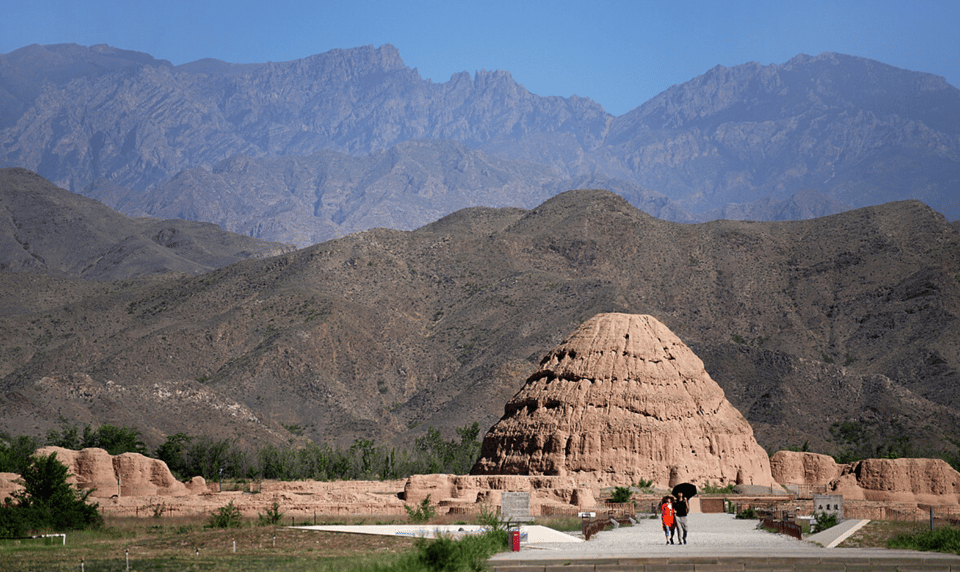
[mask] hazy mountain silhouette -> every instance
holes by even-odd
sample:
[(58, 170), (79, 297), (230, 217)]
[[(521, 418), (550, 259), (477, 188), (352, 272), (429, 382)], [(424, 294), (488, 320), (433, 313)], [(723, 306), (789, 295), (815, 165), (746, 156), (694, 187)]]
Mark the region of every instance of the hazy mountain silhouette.
[[(367, 228), (383, 226), (409, 230), (442, 215), (470, 206), (531, 208), (550, 195), (576, 187), (582, 177), (598, 177), (635, 190), (627, 198), (653, 194), (659, 200), (631, 203), (640, 208), (661, 204), (662, 210), (649, 213), (681, 222), (723, 216), (771, 218), (819, 214), (909, 198), (921, 200), (953, 220), (960, 216), (955, 190), (960, 186), (960, 92), (939, 77), (840, 54), (800, 55), (781, 65), (720, 67), (667, 90), (627, 114), (614, 118), (589, 98), (542, 97), (529, 93), (504, 70), (456, 74), (447, 82), (433, 83), (406, 66), (392, 45), (337, 50), (285, 63), (233, 64), (209, 59), (178, 66), (143, 54), (102, 46), (29, 46), (0, 56), (0, 165), (29, 168), (63, 187), (99, 199), (128, 216), (183, 217), (218, 223), (223, 229), (302, 246)], [(792, 201), (799, 192), (809, 200), (803, 208), (767, 208)], [(414, 141), (431, 141), (428, 150)]]

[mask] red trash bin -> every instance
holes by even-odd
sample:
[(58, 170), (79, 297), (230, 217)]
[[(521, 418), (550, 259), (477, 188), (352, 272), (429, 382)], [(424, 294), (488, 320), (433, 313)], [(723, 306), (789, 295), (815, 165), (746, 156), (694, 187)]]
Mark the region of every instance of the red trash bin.
[(511, 545), (512, 551), (520, 551), (520, 533), (519, 529), (515, 529), (510, 531), (511, 537)]

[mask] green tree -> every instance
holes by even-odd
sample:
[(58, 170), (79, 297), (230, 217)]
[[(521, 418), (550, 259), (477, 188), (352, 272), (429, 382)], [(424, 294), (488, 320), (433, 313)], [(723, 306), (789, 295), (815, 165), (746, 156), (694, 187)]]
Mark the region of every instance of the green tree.
[(154, 454), (156, 458), (164, 462), (175, 476), (182, 481), (196, 475), (189, 475), (187, 455), (188, 447), (193, 438), (183, 433), (177, 433), (168, 437), (166, 441), (157, 448)]
[(838, 514), (822, 512), (820, 513), (815, 513), (814, 518), (816, 522), (816, 531), (820, 532), (837, 525), (838, 523)]
[(940, 456), (955, 469), (960, 471), (960, 439), (954, 439), (950, 437), (945, 437), (956, 449), (956, 451), (944, 451)]
[(427, 434), (415, 440), (415, 452), (421, 456), (422, 464), (419, 472), (432, 473), (468, 474), (480, 454), (481, 444), (478, 439), (479, 433), (479, 426), (477, 422), (456, 429), (460, 441), (445, 441), (438, 430), (432, 427), (428, 429)]
[(73, 450), (79, 450), (85, 448), (102, 448), (112, 455), (116, 455), (129, 452), (147, 454), (146, 446), (140, 439), (140, 431), (134, 428), (113, 426), (108, 424), (102, 425), (95, 429), (88, 424), (81, 431), (77, 425), (71, 425), (63, 418), (60, 418), (60, 431), (52, 430), (47, 433), (46, 444)]
[(80, 431), (77, 425), (69, 425), (64, 417), (60, 417), (60, 423), (61, 431), (51, 430), (47, 433), (46, 440), (46, 445), (60, 447), (72, 450), (81, 450), (81, 444)]
[(371, 478), (378, 451), (373, 440), (356, 439), (349, 451), (353, 459), (354, 471), (352, 478), (363, 479), (367, 479)]
[(440, 431), (430, 426), (426, 435), (419, 437), (415, 440), (415, 449), (423, 458), (425, 473), (439, 473), (449, 458), (447, 443), (443, 440)]
[(31, 456), (40, 446), (40, 440), (35, 437), (21, 436), (13, 438), (5, 437), (0, 444), (0, 472), (6, 472), (22, 474), (31, 461)]
[(460, 442), (457, 451), (455, 469), (454, 474), (468, 474), (480, 457), (482, 444), (479, 438), (480, 428), (478, 423), (476, 421), (471, 425), (465, 425), (464, 427), (455, 429), (460, 438)]
[(102, 526), (102, 518), (97, 510), (97, 504), (87, 504), (87, 498), (93, 489), (80, 493), (67, 482), (68, 468), (56, 458), (56, 453), (46, 456), (35, 456), (30, 464), (22, 472), (20, 481), (24, 489), (13, 494), (13, 499), (5, 498), (0, 520), (7, 524), (13, 523), (13, 531), (6, 525), (4, 533), (21, 536), (28, 531), (55, 530), (57, 531), (82, 529)]
[(224, 477), (239, 478), (247, 476), (251, 471), (244, 452), (236, 445), (235, 441), (227, 439), (217, 441), (206, 437), (202, 437), (191, 443), (187, 449), (186, 456), (185, 478), (199, 475), (208, 480), (215, 480), (221, 477), (221, 468)]
[(134, 428), (126, 427), (118, 427), (108, 424), (104, 424), (93, 430), (88, 424), (83, 431), (82, 448), (89, 448), (93, 447), (106, 450), (109, 454), (114, 455), (131, 452), (146, 455), (147, 451), (144, 443), (140, 438), (140, 431)]

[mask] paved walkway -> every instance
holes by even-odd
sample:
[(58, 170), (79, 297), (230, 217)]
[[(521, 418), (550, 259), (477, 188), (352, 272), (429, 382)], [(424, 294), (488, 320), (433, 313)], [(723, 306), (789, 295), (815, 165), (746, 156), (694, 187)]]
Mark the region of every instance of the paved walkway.
[(960, 556), (899, 550), (827, 548), (839, 542), (838, 537), (850, 534), (862, 521), (848, 521), (803, 541), (758, 529), (756, 520), (738, 520), (727, 514), (691, 514), (688, 518), (689, 527), (688, 545), (667, 545), (658, 519), (641, 519), (637, 525), (603, 531), (582, 543), (532, 542), (522, 543), (520, 552), (500, 553), (489, 560), (489, 569), (496, 572), (564, 571), (568, 572), (607, 571), (711, 570), (715, 571), (738, 570), (939, 570), (960, 572)]
[[(430, 538), (435, 538), (439, 533), (449, 538), (456, 538), (461, 535), (482, 533), (485, 529), (479, 525), (464, 524), (460, 525), (425, 525), (312, 525), (291, 527), (299, 529), (343, 533)], [(521, 527), (522, 544), (530, 544), (583, 543), (583, 540), (544, 526), (535, 525)]]

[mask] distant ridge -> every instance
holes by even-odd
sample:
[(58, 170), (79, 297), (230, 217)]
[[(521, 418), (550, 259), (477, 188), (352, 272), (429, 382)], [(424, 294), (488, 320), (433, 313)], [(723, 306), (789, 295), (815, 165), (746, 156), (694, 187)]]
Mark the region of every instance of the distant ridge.
[[(817, 215), (904, 199), (919, 199), (952, 220), (960, 218), (955, 189), (960, 188), (960, 92), (941, 78), (843, 54), (799, 55), (780, 65), (717, 66), (615, 118), (587, 97), (542, 97), (529, 93), (504, 70), (454, 74), (448, 82), (432, 83), (407, 66), (393, 45), (340, 49), (288, 62), (235, 64), (206, 59), (176, 67), (145, 54), (103, 46), (60, 45), (26, 47), (0, 56), (0, 165), (29, 168), (67, 190), (111, 200), (104, 203), (127, 215), (172, 218), (187, 216), (255, 237), (304, 246), (369, 228), (386, 227), (409, 230), (462, 208), (474, 206), (532, 208), (551, 195), (579, 187), (583, 178), (604, 178), (637, 207), (677, 222), (701, 221), (717, 216), (766, 220)], [(469, 149), (471, 161), (426, 161), (416, 142), (429, 141), (437, 156), (449, 157)], [(315, 160), (333, 153), (352, 165), (348, 174)], [(208, 183), (235, 188), (229, 201), (209, 191)], [(260, 193), (285, 199), (283, 206), (257, 200)], [(231, 170), (240, 160), (250, 166), (246, 172)], [(806, 196), (807, 204), (789, 206), (796, 196)], [(286, 172), (292, 164), (308, 172)]]
[(290, 251), (292, 247), (225, 232), (211, 224), (177, 220), (130, 219), (93, 200), (65, 191), (26, 169), (0, 169), (0, 209), (5, 214), (0, 219), (0, 270), (17, 272), (28, 271), (101, 280), (127, 279), (167, 272), (199, 274), (245, 259), (264, 258)]

